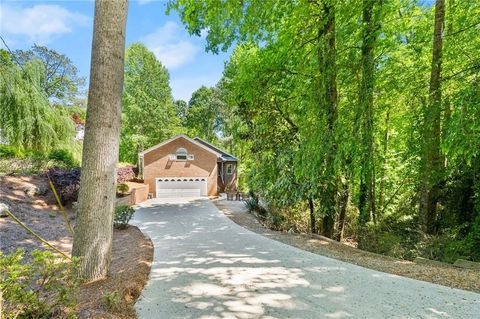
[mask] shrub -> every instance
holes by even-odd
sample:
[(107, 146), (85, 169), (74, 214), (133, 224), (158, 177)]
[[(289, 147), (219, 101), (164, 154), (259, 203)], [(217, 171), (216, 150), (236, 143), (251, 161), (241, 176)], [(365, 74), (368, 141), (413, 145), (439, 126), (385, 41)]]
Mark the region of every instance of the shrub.
[[(472, 225), (466, 224), (451, 228), (433, 236), (425, 236), (425, 238), (417, 243), (416, 247), (416, 251), (420, 256), (431, 259), (438, 260), (449, 263), (454, 263), (458, 258), (476, 261), (480, 261), (480, 216)], [(471, 228), (466, 237), (462, 235), (470, 228)]]
[(475, 219), (471, 229), (465, 240), (465, 242), (470, 252), (471, 258), (471, 260), (476, 261), (480, 261), (480, 215)]
[(268, 213), (267, 216), (267, 223), (270, 229), (277, 230), (282, 230), (285, 225), (286, 219), (283, 215), (272, 213)]
[(23, 157), (23, 154), (17, 149), (11, 146), (4, 145), (0, 145), (0, 158), (9, 158), (16, 157), (20, 158)]
[(422, 234), (418, 229), (418, 217), (398, 214), (391, 214), (383, 217), (376, 225), (373, 223), (368, 223), (364, 230), (359, 235), (359, 248), (373, 252), (388, 255), (394, 257), (412, 260), (417, 256), (416, 245), (422, 238)]
[(65, 167), (69, 168), (72, 167), (78, 166), (78, 164), (71, 153), (66, 150), (60, 149), (58, 150), (54, 150), (49, 153), (48, 158), (48, 159), (53, 160)]
[(254, 196), (249, 198), (243, 202), (250, 213), (254, 212), (258, 213), (261, 217), (265, 218), (267, 215), (267, 210), (263, 207), (261, 205), (259, 202), (259, 201), (258, 197)]
[(116, 187), (117, 193), (125, 193), (129, 191), (129, 187), (128, 185), (124, 183), (120, 183), (119, 185), (118, 183)]
[(112, 292), (103, 294), (102, 299), (103, 299), (103, 303), (105, 307), (108, 311), (116, 311), (120, 310), (121, 300), (120, 295), (117, 290)]
[(115, 207), (114, 226), (119, 229), (124, 229), (127, 227), (128, 223), (134, 215), (135, 211), (133, 208), (125, 205)]
[(77, 201), (78, 197), (78, 193), (80, 185), (80, 168), (66, 169), (54, 168), (47, 171), (64, 205), (71, 202)]
[[(78, 197), (78, 193), (80, 185), (80, 178), (81, 172), (80, 168), (53, 168), (48, 171), (48, 173), (61, 199), (64, 204), (72, 202), (77, 201)], [(134, 179), (135, 175), (134, 168), (132, 167), (124, 167), (117, 170), (117, 179), (118, 183), (123, 183), (129, 180)]]
[(132, 166), (127, 166), (125, 167), (121, 167), (117, 168), (117, 183), (124, 183), (135, 179), (136, 175), (135, 168)]
[(25, 263), (23, 250), (19, 250), (8, 255), (4, 255), (0, 251), (0, 288), (4, 295), (3, 314), (5, 319), (16, 318), (75, 318), (76, 297), (79, 283), (76, 273), (77, 262), (66, 262), (48, 251), (32, 251), (30, 260)]
[(251, 213), (255, 211), (258, 205), (258, 200), (252, 197), (250, 197), (250, 198), (244, 201), (244, 203), (249, 212)]

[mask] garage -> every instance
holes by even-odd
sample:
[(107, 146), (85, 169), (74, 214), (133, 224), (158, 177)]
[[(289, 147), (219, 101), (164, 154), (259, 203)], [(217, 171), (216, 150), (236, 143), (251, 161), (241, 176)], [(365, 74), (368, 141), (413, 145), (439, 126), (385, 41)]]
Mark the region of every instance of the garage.
[(156, 178), (156, 197), (159, 198), (190, 197), (194, 197), (207, 196), (207, 177), (163, 177), (159, 178)]

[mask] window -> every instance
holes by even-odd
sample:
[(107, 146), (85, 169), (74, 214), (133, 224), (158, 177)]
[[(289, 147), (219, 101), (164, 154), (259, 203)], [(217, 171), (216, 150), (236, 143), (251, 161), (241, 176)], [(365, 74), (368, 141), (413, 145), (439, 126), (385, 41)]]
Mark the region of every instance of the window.
[(190, 161), (194, 160), (194, 155), (192, 154), (188, 154), (188, 160)]
[(226, 169), (226, 174), (228, 175), (232, 175), (234, 172), (234, 165), (232, 164), (227, 164)]
[(187, 160), (187, 156), (188, 154), (186, 149), (184, 148), (179, 148), (178, 150), (177, 148), (176, 155), (176, 160)]

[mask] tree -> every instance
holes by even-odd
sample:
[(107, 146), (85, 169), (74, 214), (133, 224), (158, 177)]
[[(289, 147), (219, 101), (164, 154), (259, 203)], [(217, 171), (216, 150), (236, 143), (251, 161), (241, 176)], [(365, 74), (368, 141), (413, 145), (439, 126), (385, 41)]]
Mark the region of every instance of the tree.
[(320, 91), (320, 112), (326, 119), (327, 126), (326, 131), (327, 137), (322, 140), (327, 141), (325, 148), (325, 169), (322, 175), (328, 180), (321, 194), (321, 198), (323, 214), (323, 232), (327, 237), (332, 238), (334, 233), (334, 227), (336, 211), (337, 175), (335, 165), (337, 154), (336, 130), (338, 97), (337, 90), (336, 32), (336, 6), (327, 1), (323, 5), (323, 20), (319, 27), (319, 35), (320, 43), (318, 57), (318, 62), (320, 69), (320, 74), (322, 75)]
[(440, 148), (441, 126), (442, 98), (441, 91), (442, 58), (445, 16), (445, 0), (437, 0), (435, 6), (434, 32), (433, 43), (431, 71), (428, 104), (424, 111), (423, 146), (421, 178), (420, 207), (420, 214), (424, 231), (430, 234), (435, 231), (435, 223), (437, 211), (437, 206), (441, 180), (443, 175), (443, 166)]
[(63, 107), (59, 106), (51, 106), (41, 86), (44, 81), (44, 66), (39, 60), (32, 60), (21, 66), (16, 65), (11, 55), (3, 49), (0, 53), (1, 64), (0, 69), (0, 126), (2, 138), (6, 140), (9, 144), (20, 149), (33, 150), (43, 152), (47, 152), (55, 148), (68, 148), (74, 140), (75, 132), (73, 122)]
[(15, 51), (15, 61), (22, 66), (33, 60), (39, 60), (44, 66), (42, 80), (39, 87), (44, 91), (49, 100), (58, 101), (64, 104), (70, 104), (74, 100), (80, 89), (85, 83), (85, 79), (79, 76), (77, 68), (68, 57), (44, 46), (34, 45), (30, 50), (19, 50)]
[(363, 146), (362, 152), (359, 193), (359, 207), (360, 245), (362, 242), (361, 233), (367, 222), (372, 219), (376, 223), (375, 169), (375, 165), (374, 114), (375, 116), (374, 102), (375, 66), (374, 57), (374, 53), (379, 26), (378, 17), (378, 13), (381, 3), (374, 0), (363, 0), (362, 16), (363, 14), (361, 56), (361, 80), (358, 99), (360, 116), (358, 116), (362, 122), (362, 129), (361, 134), (362, 138), (361, 145)]
[[(292, 229), (304, 232), (322, 230), (327, 236), (357, 238), (362, 248), (395, 255), (414, 251), (421, 256), (434, 242), (417, 235), (425, 228), (425, 205), (417, 206), (419, 197), (435, 199), (433, 216), (435, 236), (442, 240), (448, 235), (448, 242), (443, 250), (435, 247), (438, 259), (478, 255), (478, 237), (474, 233), (478, 229), (480, 176), (478, 107), (479, 103), (480, 39), (477, 34), (480, 3), (468, 1), (450, 1), (444, 18), (447, 25), (443, 47), (439, 50), (438, 30), (432, 44), (432, 20), (441, 12), (428, 2), (391, 0), (387, 1), (354, 0), (342, 1), (220, 1), (171, 0), (168, 7), (178, 11), (189, 32), (196, 35), (207, 29), (207, 50), (217, 52), (235, 45), (233, 53), (216, 88), (220, 89), (217, 136), (228, 137), (228, 149), (241, 157), (242, 185), (258, 194), (266, 204), (268, 221), (277, 229)], [(203, 112), (210, 117), (206, 109), (195, 115), (200, 120)]]
[(182, 125), (186, 125), (186, 121), (188, 110), (188, 103), (182, 100), (175, 100), (174, 103), (175, 108), (177, 113), (177, 115), (180, 120), (180, 122)]
[[(334, 221), (336, 213), (336, 176), (335, 164), (336, 158), (335, 127), (337, 107), (336, 68), (336, 44), (335, 13), (337, 9), (333, 1), (308, 2), (268, 1), (225, 2), (209, 1), (201, 4), (190, 0), (169, 1), (169, 8), (179, 11), (182, 20), (191, 33), (198, 34), (204, 29), (209, 29), (207, 40), (207, 49), (217, 53), (219, 49), (225, 50), (234, 42), (263, 44), (271, 47), (268, 60), (275, 69), (267, 71), (275, 78), (267, 80), (269, 82), (282, 81), (275, 76), (284, 75), (290, 71), (294, 74), (299, 71), (307, 73), (307, 77), (302, 79), (307, 81), (306, 91), (299, 87), (299, 93), (310, 97), (303, 109), (312, 110), (313, 117), (318, 117), (317, 126), (310, 121), (305, 128), (314, 130), (305, 138), (309, 148), (313, 153), (315, 148), (324, 150), (323, 155), (316, 152), (301, 174), (310, 180), (308, 189), (316, 188), (315, 194), (321, 197), (321, 212), (324, 217), (323, 224), (324, 233), (329, 236), (333, 235)], [(273, 105), (282, 115), (278, 100), (272, 95)], [(317, 64), (312, 67), (312, 59)], [(275, 57), (279, 63), (273, 63)], [(210, 15), (214, 10), (216, 15)], [(291, 70), (286, 65), (294, 67)], [(318, 178), (311, 178), (314, 174)], [(296, 61), (300, 67), (295, 66)], [(309, 48), (305, 53), (304, 48)]]
[(142, 44), (134, 43), (127, 48), (125, 55), (125, 82), (123, 96), (123, 105), (120, 153), (120, 160), (136, 164), (138, 152), (150, 147), (171, 136), (179, 130), (180, 122), (176, 112), (169, 83), (169, 75), (167, 69), (156, 59), (155, 55)]
[(217, 133), (221, 131), (222, 122), (221, 111), (223, 107), (223, 102), (220, 96), (220, 93), (218, 89), (213, 87), (209, 88), (203, 86), (193, 93), (188, 105), (188, 110), (186, 113), (186, 126), (191, 134), (205, 139), (209, 141), (213, 141), (217, 140)]
[(116, 176), (116, 168), (118, 160), (123, 82), (124, 67), (125, 35), (128, 0), (118, 0), (116, 1), (96, 1), (95, 6), (94, 25), (89, 92), (80, 186), (77, 215), (72, 252), (73, 256), (80, 257), (79, 274), (86, 280), (94, 280), (104, 278), (107, 274), (111, 257)]

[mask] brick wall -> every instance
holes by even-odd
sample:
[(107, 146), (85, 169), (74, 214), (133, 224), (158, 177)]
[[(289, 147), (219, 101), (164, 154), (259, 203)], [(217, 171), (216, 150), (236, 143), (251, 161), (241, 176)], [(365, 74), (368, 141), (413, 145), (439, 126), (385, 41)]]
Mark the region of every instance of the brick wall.
[(123, 197), (117, 198), (115, 200), (115, 207), (120, 206), (131, 206), (132, 204), (132, 195), (130, 194)]
[[(155, 196), (156, 189), (155, 178), (160, 177), (207, 177), (207, 192), (209, 196), (213, 196), (218, 195), (217, 184), (217, 156), (194, 143), (193, 143), (182, 137), (175, 140), (145, 154), (144, 155), (144, 166), (143, 175), (145, 184), (149, 185), (149, 191)], [(185, 148), (189, 154), (194, 154), (194, 160), (190, 161), (173, 161), (169, 160), (169, 154), (175, 154), (179, 147)]]
[(149, 189), (149, 185), (137, 183), (127, 182), (127, 186), (128, 185), (131, 192), (132, 198), (131, 202), (132, 204), (133, 205), (146, 201), (148, 197)]

